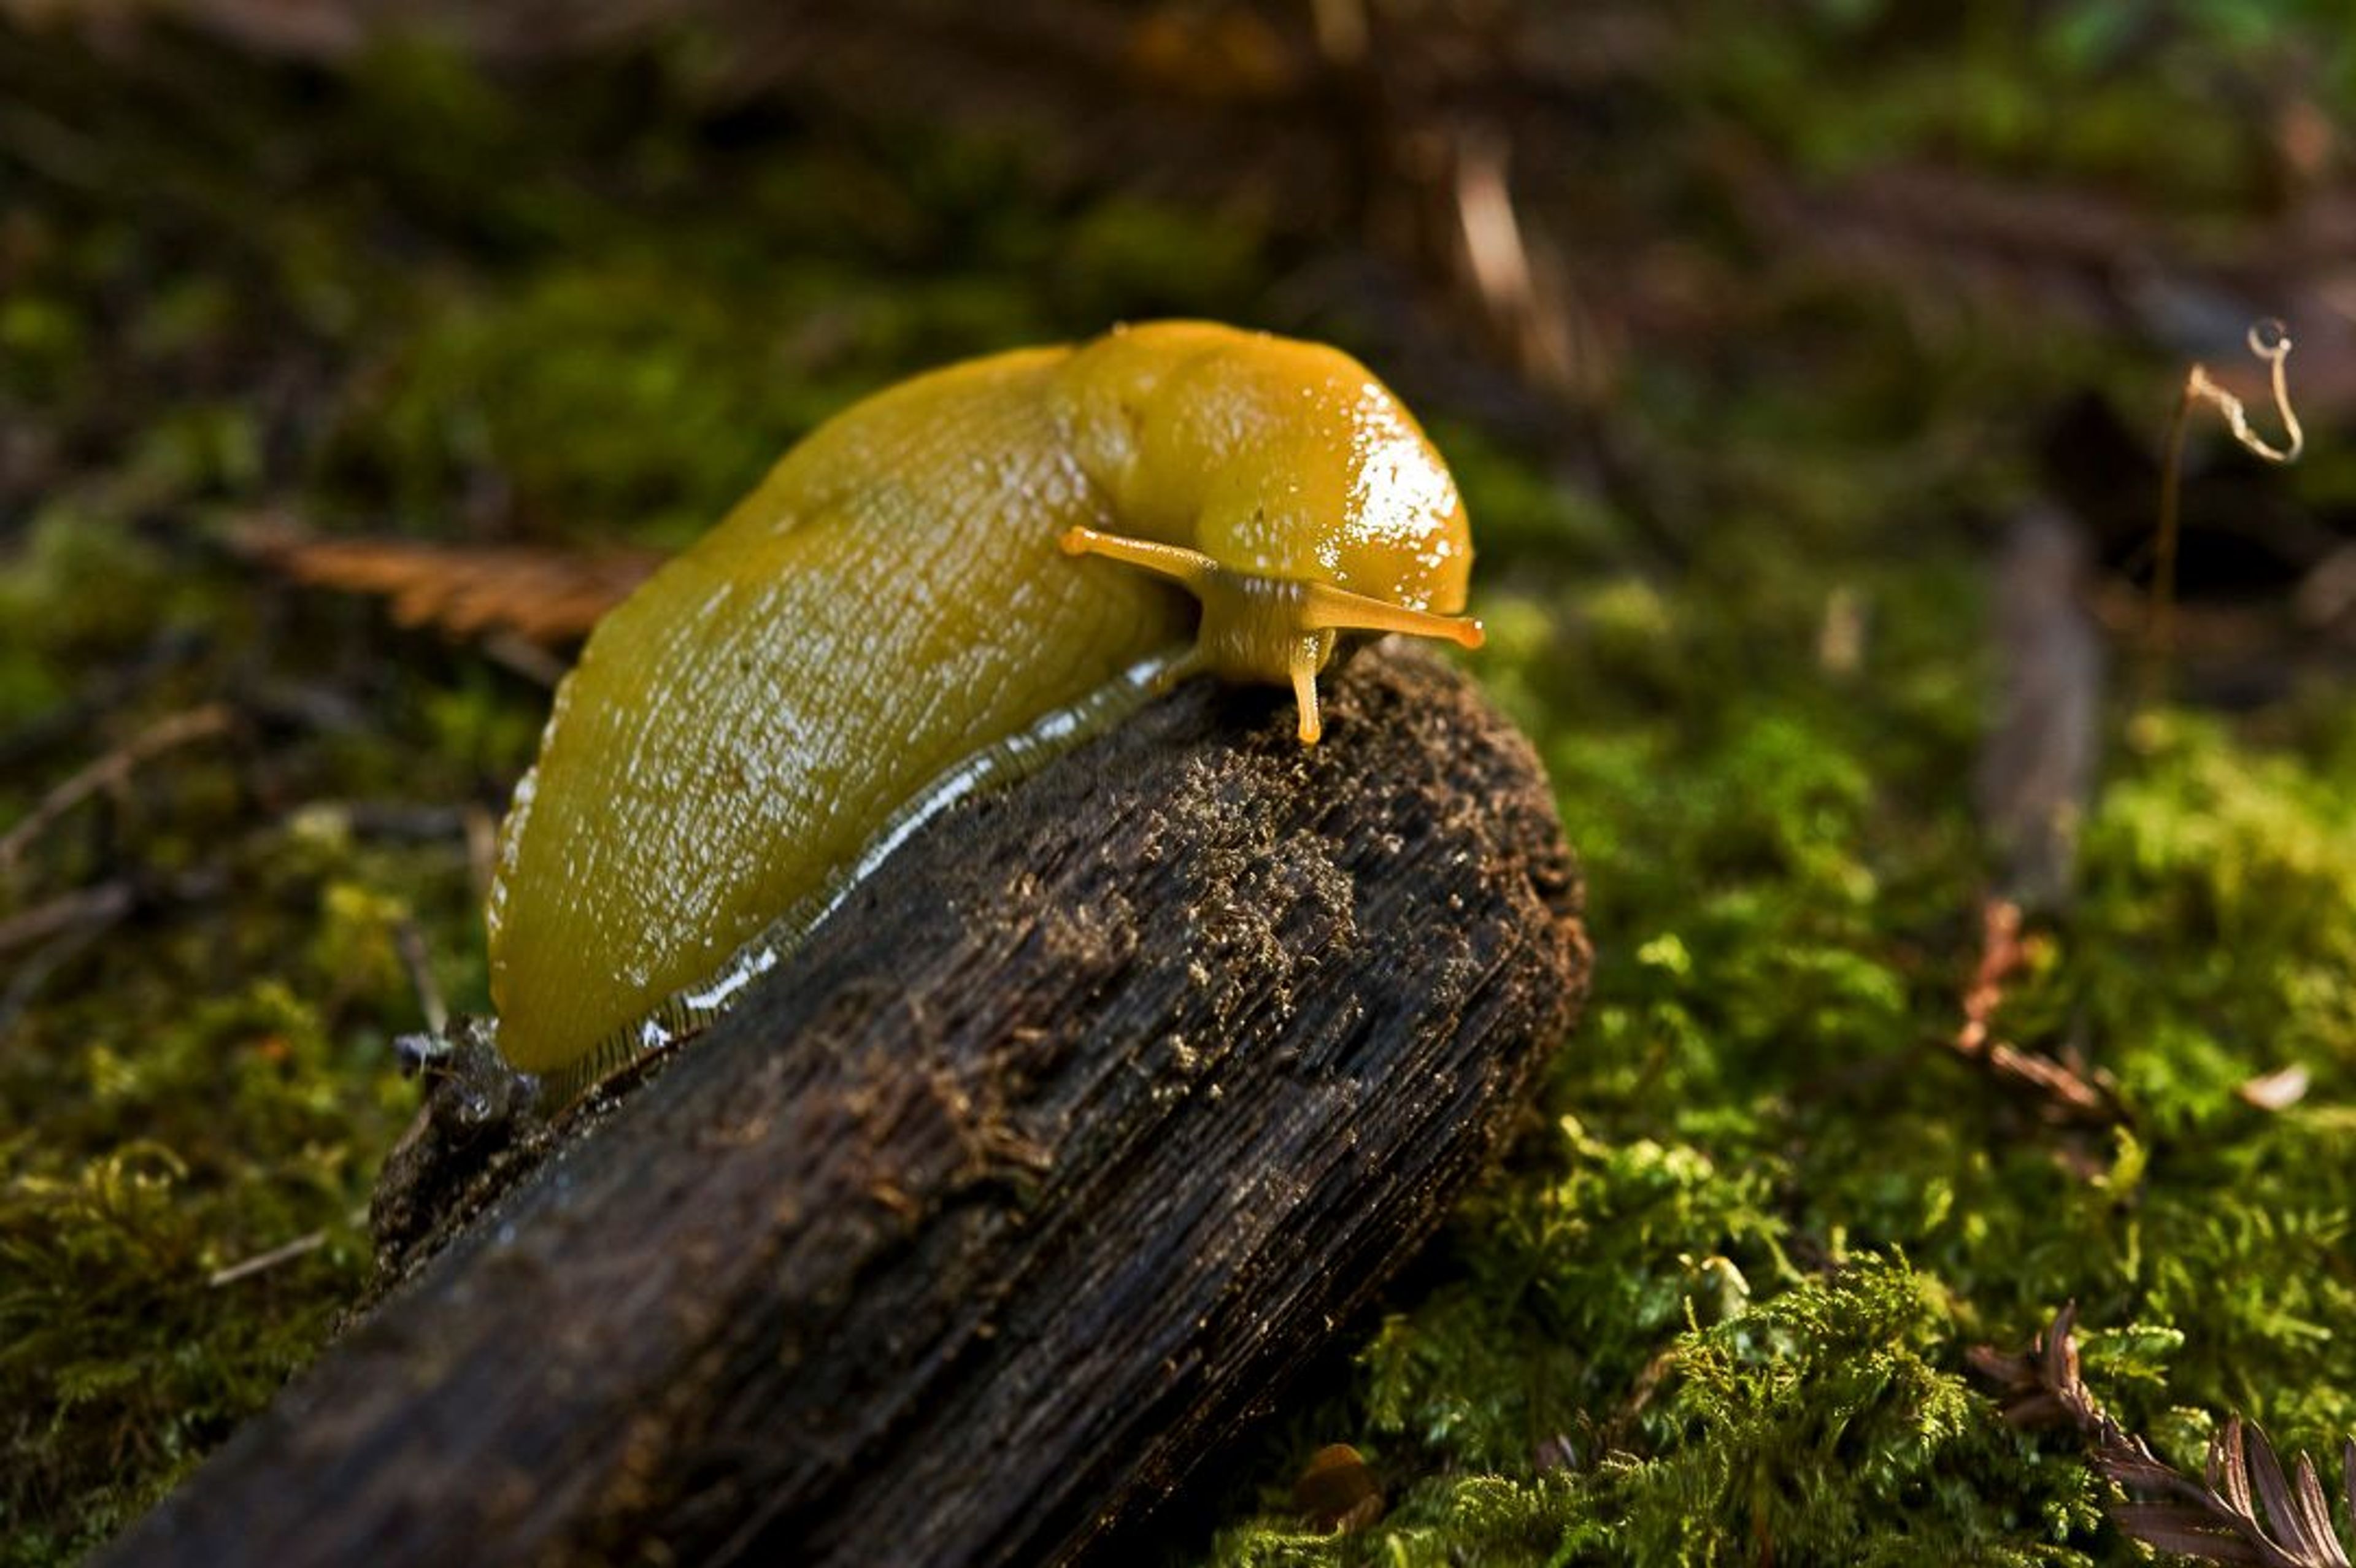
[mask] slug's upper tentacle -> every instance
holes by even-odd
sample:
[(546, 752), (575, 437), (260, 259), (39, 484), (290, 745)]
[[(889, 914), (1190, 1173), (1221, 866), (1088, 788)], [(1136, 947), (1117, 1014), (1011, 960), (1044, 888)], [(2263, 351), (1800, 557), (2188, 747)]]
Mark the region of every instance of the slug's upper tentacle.
[(1302, 624), (1312, 629), (1399, 633), (1451, 641), (1469, 650), (1483, 646), (1486, 636), (1481, 622), (1472, 617), (1440, 614), (1356, 593), (1322, 582), (1307, 583), (1302, 606)]
[(1398, 604), (1319, 581), (1274, 577), (1228, 569), (1201, 551), (1166, 543), (1110, 534), (1084, 526), (1066, 528), (1059, 541), (1066, 553), (1099, 555), (1181, 583), (1202, 602), (1202, 620), (1194, 654), (1181, 675), (1205, 669), (1238, 680), (1290, 683), (1297, 699), (1301, 742), (1314, 745), (1322, 735), (1314, 677), (1329, 662), (1338, 632), (1395, 632), (1450, 640), (1468, 648), (1482, 646), (1483, 633), (1479, 621)]
[(1202, 552), (1166, 543), (1109, 534), (1083, 526), (1074, 526), (1062, 534), (1059, 543), (1066, 554), (1095, 554), (1135, 566), (1180, 583), (1201, 597), (1220, 569), (1215, 561)]

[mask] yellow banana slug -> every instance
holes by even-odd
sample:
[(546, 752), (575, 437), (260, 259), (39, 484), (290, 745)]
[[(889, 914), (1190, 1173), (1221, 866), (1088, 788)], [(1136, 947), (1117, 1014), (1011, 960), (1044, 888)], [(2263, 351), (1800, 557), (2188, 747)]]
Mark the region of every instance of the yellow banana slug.
[(1472, 554), (1465, 513), (1445, 465), (1401, 403), (1354, 359), (1330, 347), (1203, 323), (1130, 325), (1083, 346), (1012, 351), (923, 375), (859, 402), (798, 443), (723, 520), (602, 621), (558, 695), (539, 757), (506, 819), (487, 917), (500, 1049), (523, 1071), (578, 1075), (711, 1010), (775, 955), (760, 944), (791, 911), (807, 921), (921, 800), (962, 788), (1128, 711), (1128, 697), (1197, 672), (1291, 687), (1304, 743), (1321, 734), (1314, 680), (1342, 632), (1405, 631), (1478, 645), (1478, 624), (1462, 618)]

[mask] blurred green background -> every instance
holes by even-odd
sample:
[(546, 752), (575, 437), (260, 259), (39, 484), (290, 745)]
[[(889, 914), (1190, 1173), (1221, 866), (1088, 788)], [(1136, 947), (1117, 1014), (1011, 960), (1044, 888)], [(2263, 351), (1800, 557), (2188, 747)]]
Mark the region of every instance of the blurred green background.
[[(1052, 0), (395, 5), (388, 0), (0, 0), (0, 1564), (70, 1561), (155, 1498), (312, 1355), (371, 1267), (362, 1213), (377, 1164), (414, 1106), (388, 1042), (423, 1021), (415, 966), (457, 1008), (486, 1004), (479, 903), (487, 835), (531, 752), (563, 651), (402, 627), (380, 603), (285, 582), (240, 548), (257, 528), (466, 545), (676, 548), (721, 513), (801, 431), (865, 391), (935, 363), (1153, 315), (1200, 315), (1337, 341), (1402, 391), (1454, 464), (1476, 517), (1482, 680), (1539, 744), (1590, 881), (1598, 988), (1512, 1157), (1275, 1421), (1174, 1513), (1155, 1549), (1181, 1563), (2137, 1562), (2071, 1435), (2013, 1431), (1963, 1361), (1972, 1344), (2019, 1349), (2072, 1299), (2094, 1392), (2171, 1461), (2192, 1468), (2228, 1410), (2319, 1454), (2356, 1425), (2356, 709), (2347, 684), (2356, 598), (2356, 30), (2321, 0), (1510, 4), (1510, 0)], [(1953, 1052), (1988, 892), (2016, 874), (1974, 803), (2004, 671), (2039, 656), (2007, 633), (2003, 540), (2028, 514), (2058, 518), (2091, 564), (2050, 595), (2092, 617), (2110, 675), (2079, 739), (2099, 765), (1996, 1028), (2115, 1083), (2115, 1114), (2071, 1123)], [(2240, 337), (2255, 316), (2287, 321), (2308, 453), (2276, 470), (2192, 428), (2174, 644), (2157, 666), (2140, 645), (2164, 433), (2191, 359), (2257, 387)], [(1311, 1450), (1337, 1441), (1365, 1452), (1390, 1501), (1382, 1523), (1338, 1540), (1305, 1528), (1288, 1488)], [(2248, 1087), (2296, 1067), (2303, 1095)]]

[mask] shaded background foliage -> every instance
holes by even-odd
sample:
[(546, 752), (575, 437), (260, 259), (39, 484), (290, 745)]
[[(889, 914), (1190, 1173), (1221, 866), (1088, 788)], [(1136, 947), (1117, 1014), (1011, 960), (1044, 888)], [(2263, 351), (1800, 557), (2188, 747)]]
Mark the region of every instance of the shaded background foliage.
[[(410, 1105), (387, 1042), (420, 1021), (419, 969), (458, 1007), (486, 1000), (477, 908), (488, 834), (545, 712), (546, 650), (400, 629), (375, 605), (279, 582), (237, 548), (257, 524), (466, 544), (675, 548), (723, 509), (796, 435), (863, 391), (925, 365), (1151, 315), (1201, 314), (1341, 341), (1406, 392), (1459, 468), (1482, 538), (1483, 678), (1541, 746), (1591, 880), (1598, 994), (1512, 1158), (1250, 1452), (1226, 1456), (1163, 1531), (1171, 1560), (1246, 1563), (2134, 1559), (2068, 1440), (2012, 1432), (1963, 1372), (1969, 1344), (2019, 1344), (2074, 1297), (2090, 1384), (2167, 1456), (2190, 1466), (2229, 1407), (2312, 1449), (2354, 1426), (2348, 1140), (2356, 1079), (2356, 707), (2349, 699), (2356, 37), (2321, 3), (1798, 0), (1558, 7), (1469, 0), (799, 5), (638, 0), (622, 6), (10, 3), (0, 24), (0, 1562), (63, 1561), (152, 1499), (313, 1352), (369, 1267), (359, 1210)], [(1999, 860), (1969, 791), (2002, 662), (1988, 564), (2011, 519), (2054, 508), (2094, 552), (2086, 595), (2119, 671), (2133, 660), (2162, 429), (2188, 355), (2220, 369), (2254, 315), (2288, 320), (2311, 453), (2279, 472), (2196, 436), (2169, 699), (2111, 685), (2067, 902), (2038, 912), (1997, 1029), (2109, 1076), (2117, 1115), (2070, 1122), (1951, 1051)], [(1358, 1445), (1391, 1498), (1384, 1522), (1339, 1540), (1303, 1530), (1285, 1490), (1311, 1448)], [(2308, 1086), (2286, 1106), (2239, 1091), (2294, 1066)]]

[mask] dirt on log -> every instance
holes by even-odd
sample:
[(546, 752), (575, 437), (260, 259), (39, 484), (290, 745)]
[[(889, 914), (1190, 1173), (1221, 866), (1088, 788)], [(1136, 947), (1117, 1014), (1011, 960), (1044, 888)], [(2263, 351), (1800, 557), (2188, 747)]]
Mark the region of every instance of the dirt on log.
[(1378, 648), (1329, 680), (1326, 743), (1302, 749), (1284, 695), (1192, 686), (1009, 791), (960, 805), (897, 853), (792, 959), (610, 1118), (564, 1144), (104, 1556), (113, 1565), (604, 1563), (1003, 1563), (1066, 1561), (1141, 1515), (1244, 1423), (1428, 1233), (1510, 1125), (1539, 1061), (1569, 1029), (1588, 977), (1577, 878), (1536, 758), (1462, 677), (1420, 654)]

